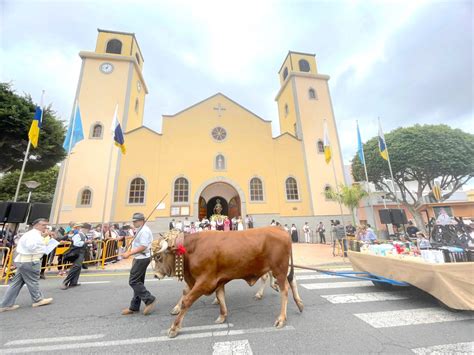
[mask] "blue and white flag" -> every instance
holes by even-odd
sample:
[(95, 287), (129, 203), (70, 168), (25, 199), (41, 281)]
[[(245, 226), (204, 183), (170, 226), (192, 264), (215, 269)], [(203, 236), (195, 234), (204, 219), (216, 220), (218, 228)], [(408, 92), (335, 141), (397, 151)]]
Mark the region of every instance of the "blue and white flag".
[(63, 148), (69, 153), (73, 148), (75, 144), (84, 139), (82, 123), (80, 111), (78, 102), (76, 105), (76, 109), (74, 115), (71, 120), (66, 134), (65, 140), (63, 144)]
[(115, 145), (121, 149), (122, 154), (126, 154), (126, 151), (123, 132), (121, 128), (121, 126), (118, 120), (118, 104), (115, 109), (114, 117), (112, 122), (112, 126), (111, 128), (115, 144)]
[(364, 156), (363, 147), (362, 141), (359, 128), (358, 121), (357, 124), (357, 130), (358, 148), (358, 152), (359, 158), (362, 164), (365, 165), (365, 160)]

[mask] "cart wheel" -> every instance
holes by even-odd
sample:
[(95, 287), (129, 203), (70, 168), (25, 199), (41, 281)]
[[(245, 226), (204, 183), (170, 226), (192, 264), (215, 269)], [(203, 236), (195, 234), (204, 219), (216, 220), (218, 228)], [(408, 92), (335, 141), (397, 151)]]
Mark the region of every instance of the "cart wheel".
[(392, 290), (394, 289), (394, 285), (384, 282), (376, 281), (372, 280), (372, 282), (376, 288), (383, 290)]

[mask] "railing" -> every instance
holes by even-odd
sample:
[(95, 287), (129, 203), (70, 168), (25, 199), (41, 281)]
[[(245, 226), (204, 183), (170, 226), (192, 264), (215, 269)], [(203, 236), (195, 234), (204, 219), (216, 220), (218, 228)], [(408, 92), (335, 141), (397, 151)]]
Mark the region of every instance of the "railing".
[[(93, 243), (87, 246), (85, 257), (83, 264), (96, 264), (97, 268), (105, 269), (106, 263), (111, 260), (118, 260), (121, 254), (119, 249), (127, 250), (133, 240), (132, 236), (125, 238), (125, 247), (123, 247), (123, 240), (113, 239), (109, 239), (105, 241), (99, 240), (93, 241)], [(62, 262), (61, 258), (66, 251), (70, 248), (71, 242), (61, 242), (52, 253), (48, 255), (48, 261), (45, 266), (41, 267), (42, 272), (53, 267), (64, 270), (71, 266), (72, 262), (64, 263)], [(9, 280), (14, 273), (13, 258), (15, 248), (0, 247), (0, 252), (4, 254), (2, 261), (3, 263), (0, 275), (0, 280), (7, 284)], [(55, 258), (56, 258), (57, 263), (53, 263)]]

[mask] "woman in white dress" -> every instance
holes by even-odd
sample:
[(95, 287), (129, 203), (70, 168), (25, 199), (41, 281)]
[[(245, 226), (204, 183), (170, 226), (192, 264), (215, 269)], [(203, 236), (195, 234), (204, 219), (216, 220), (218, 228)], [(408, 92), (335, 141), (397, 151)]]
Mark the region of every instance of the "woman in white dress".
[(237, 220), (237, 230), (240, 231), (244, 230), (243, 222), (241, 216), (239, 216)]

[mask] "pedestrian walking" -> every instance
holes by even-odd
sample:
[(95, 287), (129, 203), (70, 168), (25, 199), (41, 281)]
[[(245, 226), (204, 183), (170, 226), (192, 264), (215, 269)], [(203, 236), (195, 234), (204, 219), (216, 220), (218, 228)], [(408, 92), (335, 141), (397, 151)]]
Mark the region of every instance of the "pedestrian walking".
[(347, 243), (344, 226), (341, 225), (339, 220), (335, 220), (334, 225), (334, 231), (336, 239), (333, 242), (333, 256), (337, 256), (335, 254), (336, 241), (340, 246), (343, 251), (344, 257), (347, 257)]
[(73, 287), (80, 286), (80, 283), (78, 283), (84, 259), (88, 241), (87, 240), (87, 235), (92, 227), (89, 223), (84, 223), (80, 225), (80, 229), (78, 233), (74, 234), (72, 238), (71, 247), (66, 252), (65, 261), (74, 263), (68, 274), (66, 278), (60, 287), (63, 290)]
[(30, 293), (33, 302), (32, 307), (37, 307), (49, 304), (53, 301), (53, 298), (44, 298), (42, 293), (39, 288), (39, 283), (41, 264), (41, 259), (46, 251), (46, 245), (42, 235), (45, 231), (48, 224), (47, 219), (42, 218), (35, 220), (32, 224), (32, 229), (24, 234), (19, 240), (16, 248), (17, 254), (14, 261), (17, 269), (16, 275), (11, 282), (0, 305), (0, 312), (11, 311), (19, 308), (19, 305), (14, 304), (22, 287), (26, 284)]
[(129, 282), (130, 287), (133, 289), (133, 297), (131, 301), (130, 306), (122, 311), (122, 315), (130, 315), (139, 312), (141, 303), (143, 301), (145, 305), (143, 313), (144, 315), (148, 315), (153, 311), (156, 304), (156, 297), (149, 292), (144, 285), (146, 270), (151, 260), (151, 244), (153, 240), (153, 235), (150, 229), (145, 223), (145, 216), (141, 213), (135, 213), (132, 218), (134, 227), (138, 230), (137, 234), (131, 245), (131, 250), (124, 253), (122, 258), (126, 259), (132, 255), (134, 256), (132, 267), (130, 271)]

